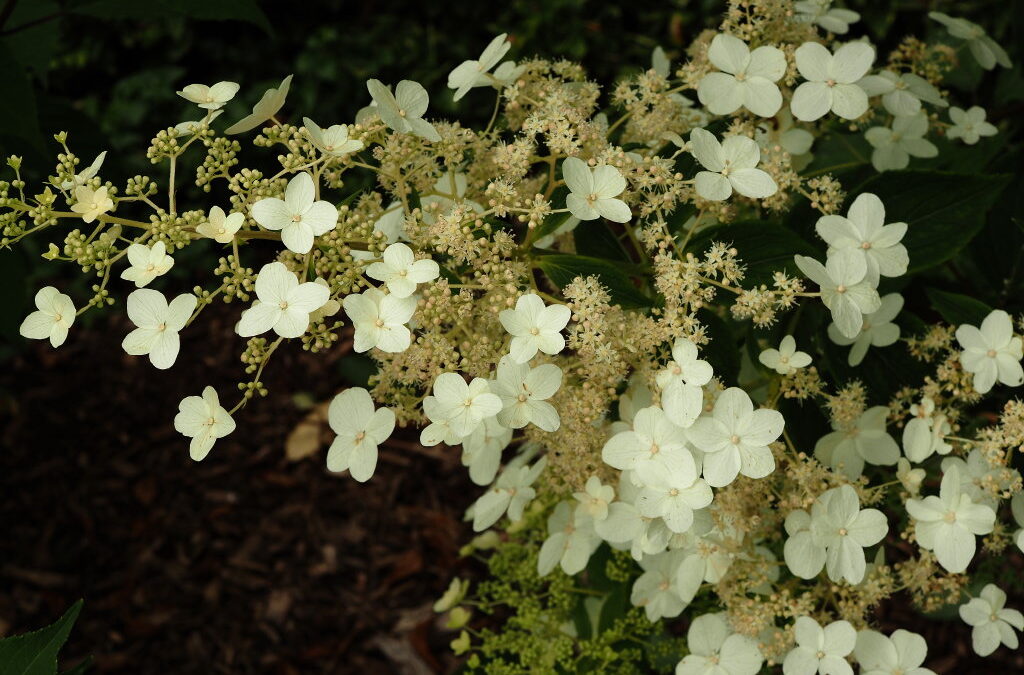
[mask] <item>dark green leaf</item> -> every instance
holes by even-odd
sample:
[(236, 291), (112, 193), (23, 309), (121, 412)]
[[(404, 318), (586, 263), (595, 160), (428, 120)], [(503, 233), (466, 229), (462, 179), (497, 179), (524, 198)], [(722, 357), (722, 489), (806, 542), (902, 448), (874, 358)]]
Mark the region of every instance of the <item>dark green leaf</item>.
[(700, 348), (702, 358), (711, 364), (717, 376), (721, 378), (727, 386), (735, 386), (740, 368), (740, 352), (734, 332), (729, 321), (705, 309), (700, 309), (697, 314), (697, 318), (707, 326), (707, 335), (712, 339), (708, 344)]
[(700, 256), (715, 242), (730, 244), (737, 249), (739, 258), (746, 267), (745, 286), (772, 282), (772, 272), (780, 270), (795, 270), (794, 255), (820, 256), (822, 252), (804, 240), (787, 227), (775, 223), (750, 221), (709, 227), (698, 232), (692, 237), (687, 249)]
[(80, 599), (54, 624), (37, 631), (0, 640), (0, 675), (55, 675), (57, 671), (57, 654), (67, 638), (82, 607)]
[(608, 221), (599, 220), (581, 223), (574, 232), (574, 240), (577, 254), (590, 257), (607, 259), (611, 261), (629, 263), (628, 255), (612, 226)]
[(560, 289), (569, 284), (577, 277), (597, 276), (610, 293), (612, 302), (627, 308), (651, 306), (654, 302), (636, 287), (630, 277), (631, 266), (585, 256), (557, 254), (548, 254), (535, 257), (534, 264)]
[(926, 292), (932, 306), (946, 322), (955, 325), (967, 323), (978, 325), (993, 309), (985, 303), (969, 296), (957, 293), (948, 292), (932, 288), (927, 288)]

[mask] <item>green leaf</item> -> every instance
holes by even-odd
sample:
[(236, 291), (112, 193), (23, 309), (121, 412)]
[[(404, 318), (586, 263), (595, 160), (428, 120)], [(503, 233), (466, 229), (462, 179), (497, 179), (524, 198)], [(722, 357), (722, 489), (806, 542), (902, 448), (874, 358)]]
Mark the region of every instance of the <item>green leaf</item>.
[(870, 163), (872, 148), (861, 134), (855, 134), (833, 131), (817, 142), (812, 149), (813, 160), (800, 174), (808, 176), (816, 176), (830, 173), (839, 176), (867, 167)]
[(963, 294), (948, 292), (932, 288), (926, 288), (926, 293), (934, 308), (945, 321), (953, 325), (968, 324), (978, 325), (994, 309), (984, 302)]
[(139, 2), (135, 0), (98, 0), (73, 9), (74, 13), (105, 19), (157, 20), (177, 17), (201, 20), (234, 20), (248, 22), (256, 25), (268, 34), (273, 34), (273, 29), (267, 16), (259, 6), (255, 0), (176, 0), (172, 2)]
[(581, 223), (574, 232), (574, 238), (576, 253), (580, 255), (611, 260), (613, 261), (629, 263), (628, 254), (608, 221), (600, 220)]
[(727, 386), (736, 384), (740, 368), (740, 349), (737, 344), (736, 336), (729, 321), (705, 309), (697, 311), (697, 319), (707, 326), (707, 334), (710, 338), (710, 343), (700, 348), (701, 358), (708, 361), (712, 366), (716, 375), (720, 377)]
[(79, 600), (54, 624), (37, 631), (0, 640), (0, 675), (55, 675), (57, 671), (57, 653), (65, 642), (82, 607), (82, 600)]
[(780, 270), (795, 271), (794, 254), (820, 256), (822, 252), (807, 242), (790, 229), (777, 223), (751, 221), (720, 225), (715, 225), (699, 231), (693, 236), (687, 248), (696, 255), (702, 255), (714, 241), (730, 244), (737, 249), (739, 258), (746, 267), (745, 287), (755, 284), (771, 284), (773, 272)]
[(606, 260), (585, 256), (558, 254), (539, 255), (534, 260), (535, 266), (545, 273), (552, 282), (560, 289), (569, 284), (577, 277), (597, 276), (608, 290), (613, 302), (625, 308), (631, 308), (651, 306), (654, 302), (638, 289), (631, 280), (629, 272), (632, 266), (624, 264), (617, 264)]
[(902, 242), (908, 249), (910, 261), (908, 273), (913, 273), (936, 266), (954, 257), (983, 227), (986, 213), (995, 203), (1010, 180), (1010, 176), (998, 174), (968, 174), (922, 171), (899, 171), (883, 173), (865, 182), (852, 194), (875, 193), (885, 205), (887, 222), (906, 222), (909, 228)]

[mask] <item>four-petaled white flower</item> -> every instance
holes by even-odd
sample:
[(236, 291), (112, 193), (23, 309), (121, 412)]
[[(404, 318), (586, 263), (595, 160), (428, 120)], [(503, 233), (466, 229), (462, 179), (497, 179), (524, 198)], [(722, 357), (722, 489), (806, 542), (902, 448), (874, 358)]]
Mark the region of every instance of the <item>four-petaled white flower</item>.
[(246, 338), (258, 335), (272, 329), (279, 336), (285, 338), (298, 338), (305, 332), (310, 322), (310, 314), (323, 306), (331, 296), (327, 286), (312, 282), (299, 283), (298, 277), (281, 262), (273, 262), (262, 267), (255, 281), (255, 291), (258, 299), (253, 302), (252, 306), (244, 311), (236, 328), (237, 334)]
[(812, 360), (808, 353), (796, 350), (796, 341), (792, 335), (786, 335), (781, 341), (778, 349), (770, 348), (763, 351), (758, 355), (760, 363), (782, 375), (789, 375), (795, 373), (799, 369), (808, 366)]
[(229, 135), (247, 132), (253, 129), (272, 118), (283, 106), (290, 88), (290, 84), (293, 76), (291, 74), (284, 78), (278, 87), (268, 89), (254, 106), (251, 113), (226, 129), (224, 133)]
[(626, 189), (626, 180), (615, 166), (601, 165), (591, 168), (581, 158), (569, 157), (562, 162), (562, 170), (564, 181), (570, 192), (566, 199), (566, 205), (572, 215), (582, 220), (592, 220), (603, 217), (614, 222), (624, 223), (629, 221), (632, 214), (625, 202), (616, 198)]
[(227, 436), (234, 431), (236, 424), (230, 414), (220, 404), (218, 395), (213, 387), (206, 386), (200, 396), (188, 396), (179, 403), (179, 410), (174, 419), (174, 429), (190, 439), (190, 457), (195, 461), (202, 461), (209, 453), (217, 439)]
[(855, 646), (854, 655), (861, 667), (861, 675), (936, 675), (933, 671), (922, 666), (927, 654), (927, 644), (923, 636), (898, 628), (889, 638), (874, 630), (863, 630), (858, 633)]
[(945, 455), (951, 452), (952, 446), (944, 441), (944, 437), (951, 433), (951, 427), (945, 415), (941, 414), (935, 414), (935, 404), (933, 400), (926, 396), (918, 403), (910, 406), (909, 411), (912, 417), (905, 425), (902, 440), (905, 454), (908, 459), (916, 463), (922, 462), (935, 453)]
[(995, 135), (998, 131), (994, 125), (986, 121), (986, 112), (981, 106), (973, 106), (965, 111), (958, 107), (950, 107), (949, 116), (953, 124), (947, 131), (947, 138), (952, 139), (959, 139), (968, 145), (976, 144), (981, 138)]
[(1014, 650), (1020, 645), (1015, 631), (1024, 631), (1024, 615), (1018, 610), (1005, 608), (1006, 593), (993, 584), (988, 584), (981, 590), (980, 597), (974, 598), (959, 608), (959, 614), (967, 624), (972, 626), (972, 646), (975, 652), (982, 657), (990, 655), (1002, 644)]
[(260, 225), (269, 230), (281, 232), (281, 240), (290, 251), (301, 254), (309, 253), (316, 237), (325, 234), (336, 227), (338, 215), (337, 208), (329, 202), (316, 199), (316, 189), (312, 178), (308, 173), (302, 172), (293, 177), (288, 183), (283, 200), (278, 198), (264, 198), (252, 205), (252, 216)]
[(851, 10), (831, 7), (831, 0), (799, 0), (793, 4), (797, 13), (794, 19), (815, 24), (828, 31), (840, 35), (846, 34), (849, 30), (849, 25), (860, 20), (860, 14)]
[(387, 247), (382, 255), (383, 261), (372, 263), (366, 270), (367, 276), (385, 283), (391, 295), (400, 298), (406, 298), (414, 293), (418, 284), (430, 281), (438, 277), (440, 271), (437, 263), (431, 259), (416, 259), (412, 249), (402, 243), (394, 243)]
[(609, 505), (614, 499), (615, 493), (614, 488), (610, 485), (603, 485), (597, 476), (590, 476), (585, 485), (583, 492), (576, 492), (572, 495), (580, 503), (579, 507), (596, 521), (603, 521), (608, 517)]
[(706, 170), (698, 172), (695, 177), (695, 188), (699, 196), (710, 201), (721, 201), (729, 198), (734, 190), (744, 196), (757, 199), (774, 195), (778, 188), (773, 178), (766, 172), (756, 167), (760, 159), (760, 150), (755, 140), (745, 136), (737, 135), (727, 137), (720, 143), (715, 135), (703, 129), (697, 128), (690, 133), (691, 153)]
[(446, 419), (453, 432), (462, 437), (468, 436), (487, 418), (497, 415), (502, 408), (502, 402), (499, 396), (490, 391), (490, 384), (482, 378), (474, 378), (468, 384), (460, 374), (447, 372), (438, 376), (433, 385), (433, 395), (439, 406), (440, 414)]
[(208, 110), (216, 110), (222, 107), (236, 95), (240, 88), (240, 84), (230, 81), (222, 81), (210, 86), (199, 84), (189, 84), (176, 93), (183, 98), (198, 105), (198, 107)]
[(227, 244), (233, 240), (235, 235), (244, 223), (244, 214), (236, 211), (227, 216), (220, 206), (213, 206), (210, 210), (208, 219), (196, 227), (196, 232), (204, 237), (213, 239), (219, 243)]
[(817, 441), (814, 451), (815, 457), (824, 464), (842, 473), (852, 480), (860, 476), (863, 472), (865, 462), (873, 465), (888, 466), (895, 465), (900, 457), (900, 450), (898, 444), (886, 430), (886, 421), (889, 410), (887, 406), (878, 406), (867, 409), (849, 428), (837, 428)]
[(730, 387), (720, 394), (716, 400), (711, 414), (698, 418), (686, 432), (690, 442), (705, 453), (703, 460), (703, 476), (712, 487), (723, 487), (731, 483), (739, 473), (750, 478), (763, 478), (775, 470), (775, 460), (769, 447), (783, 432), (784, 418), (777, 410), (763, 409), (755, 410), (748, 394), (740, 388)]
[(864, 315), (870, 314), (879, 310), (881, 303), (878, 293), (867, 278), (867, 263), (863, 256), (836, 255), (828, 258), (825, 266), (811, 258), (798, 255), (793, 257), (801, 272), (820, 287), (822, 301), (830, 311), (836, 327), (840, 334), (848, 338), (854, 338), (858, 336), (864, 324)]
[(870, 346), (881, 347), (889, 346), (896, 342), (900, 334), (900, 327), (892, 322), (902, 309), (904, 301), (899, 293), (891, 293), (880, 298), (880, 307), (875, 311), (865, 315), (859, 332), (854, 337), (847, 337), (841, 333), (836, 323), (830, 323), (827, 330), (828, 337), (836, 344), (842, 346), (852, 345), (848, 358), (848, 365), (857, 366), (862, 362)]
[(831, 489), (819, 496), (812, 508), (810, 530), (814, 545), (825, 549), (825, 565), (829, 578), (834, 581), (845, 580), (851, 584), (857, 584), (863, 580), (866, 570), (866, 560), (863, 549), (876, 544), (884, 538), (888, 530), (885, 514), (876, 509), (860, 509), (860, 502), (855, 489), (848, 484)]
[(422, 118), (429, 104), (429, 96), (425, 89), (417, 82), (406, 80), (399, 81), (393, 95), (390, 88), (375, 79), (367, 80), (367, 88), (376, 105), (376, 111), (384, 123), (395, 132), (412, 134), (434, 142), (440, 141), (440, 136), (433, 126)]
[(363, 148), (363, 142), (359, 140), (349, 139), (349, 129), (347, 125), (341, 124), (333, 125), (326, 129), (322, 129), (319, 125), (309, 118), (304, 116), (303, 124), (310, 139), (314, 146), (326, 155), (337, 157), (355, 152)]
[(957, 328), (956, 336), (962, 350), (960, 357), (961, 364), (967, 372), (973, 373), (973, 386), (978, 393), (987, 393), (997, 381), (1008, 386), (1016, 387), (1024, 383), (1024, 370), (1021, 365), (1022, 354), (1022, 338), (1014, 335), (1012, 319), (1004, 310), (994, 310), (984, 320), (979, 328), (971, 325), (962, 325)]
[(137, 356), (148, 354), (151, 362), (157, 369), (166, 369), (172, 366), (179, 352), (180, 344), (178, 332), (182, 330), (197, 305), (197, 297), (191, 294), (183, 294), (176, 297), (169, 303), (161, 292), (150, 289), (138, 289), (130, 294), (127, 299), (127, 314), (137, 328), (127, 335), (121, 344), (126, 353)]
[(871, 160), (876, 170), (881, 171), (905, 169), (908, 165), (910, 157), (929, 158), (937, 156), (938, 148), (924, 137), (928, 130), (929, 123), (927, 114), (923, 110), (915, 115), (895, 117), (892, 123), (892, 128), (876, 126), (865, 131), (865, 138), (873, 148)]
[(687, 633), (687, 646), (690, 653), (676, 666), (675, 675), (755, 675), (760, 672), (763, 661), (763, 656), (755, 640), (747, 636), (734, 633), (729, 626), (724, 613), (702, 615), (693, 620)]
[(507, 34), (503, 33), (493, 39), (487, 46), (477, 60), (465, 60), (448, 75), (447, 87), (455, 90), (453, 100), (458, 101), (474, 87), (488, 86), (491, 81), (487, 73), (494, 67), (511, 48), (511, 44), (507, 39)]
[(803, 43), (795, 52), (796, 65), (801, 75), (807, 80), (794, 91), (791, 106), (792, 114), (801, 121), (815, 121), (831, 111), (843, 119), (857, 119), (868, 110), (868, 96), (857, 83), (868, 72), (875, 58), (875, 49), (867, 43), (857, 41), (844, 44), (833, 54), (822, 44), (815, 42)]
[(636, 506), (642, 515), (649, 518), (662, 518), (667, 526), (674, 532), (680, 534), (687, 532), (693, 523), (695, 511), (709, 505), (713, 498), (712, 490), (705, 480), (695, 477), (695, 473), (690, 473), (687, 468), (677, 464), (667, 463), (661, 472), (652, 472), (648, 475), (636, 501)]
[(549, 355), (559, 354), (565, 346), (565, 341), (560, 332), (567, 324), (571, 317), (571, 310), (565, 305), (545, 306), (543, 300), (537, 294), (529, 293), (518, 298), (515, 309), (502, 310), (499, 314), (499, 320), (507, 332), (513, 336), (510, 345), (510, 356), (518, 362), (525, 363), (534, 357), (538, 350)]
[(680, 595), (678, 575), (679, 567), (685, 552), (681, 550), (675, 550), (646, 556), (639, 562), (644, 572), (634, 583), (631, 593), (631, 603), (635, 606), (642, 606), (649, 621), (654, 622), (661, 618), (671, 618), (679, 615), (689, 602)]
[(632, 430), (622, 431), (612, 436), (604, 445), (602, 451), (602, 460), (614, 468), (633, 471), (632, 477), (641, 484), (667, 471), (667, 466), (675, 466), (683, 488), (691, 485), (698, 474), (696, 464), (687, 444), (687, 436), (684, 430), (671, 422), (662, 409), (652, 406), (638, 411), (634, 419)]
[(811, 531), (811, 515), (806, 511), (799, 509), (789, 513), (784, 522), (784, 527), (787, 537), (784, 547), (784, 559), (788, 567), (793, 574), (804, 579), (812, 579), (820, 573), (826, 563), (826, 549), (816, 541)]
[(95, 190), (85, 185), (78, 185), (75, 189), (75, 203), (70, 207), (73, 212), (80, 214), (85, 223), (90, 223), (100, 216), (113, 208), (113, 200), (108, 196), (108, 187), (102, 186)]
[(993, 69), (997, 64), (1005, 68), (1012, 68), (1012, 63), (1006, 51), (986, 34), (985, 29), (978, 25), (965, 19), (951, 17), (941, 12), (930, 12), (928, 17), (946, 26), (951, 36), (965, 40), (972, 55), (981, 67), (987, 70)]
[(519, 363), (507, 356), (498, 361), (496, 378), (491, 387), (494, 393), (501, 399), (502, 408), (497, 414), (497, 420), (503, 425), (512, 429), (522, 428), (531, 423), (544, 431), (553, 432), (560, 427), (560, 418), (555, 408), (546, 400), (555, 394), (561, 385), (563, 372), (556, 364), (543, 364), (534, 368), (525, 363)]
[(815, 230), (829, 245), (828, 256), (839, 254), (863, 257), (867, 266), (866, 280), (873, 286), (877, 286), (880, 276), (895, 277), (906, 273), (909, 262), (909, 256), (905, 246), (900, 243), (907, 230), (907, 224), (903, 222), (885, 224), (885, 210), (881, 201), (875, 194), (863, 193), (852, 202), (846, 217), (835, 215), (826, 215), (818, 219)]
[(907, 512), (914, 518), (916, 538), (922, 548), (933, 551), (940, 565), (953, 574), (962, 573), (973, 559), (976, 548), (975, 536), (991, 532), (995, 522), (995, 512), (987, 505), (974, 503), (970, 496), (962, 491), (960, 471), (957, 466), (949, 466), (943, 474), (939, 496), (932, 495), (922, 499), (909, 499), (906, 503)]
[(738, 38), (722, 33), (715, 35), (707, 51), (708, 60), (722, 72), (712, 72), (704, 76), (698, 84), (698, 97), (711, 113), (718, 115), (728, 115), (743, 107), (760, 117), (772, 117), (780, 110), (783, 101), (781, 93), (776, 83), (786, 72), (785, 54), (774, 46), (761, 46), (751, 52), (746, 44)]
[(698, 349), (692, 341), (686, 338), (677, 338), (673, 346), (672, 353), (673, 359), (656, 375), (656, 383), (662, 392), (662, 407), (676, 425), (685, 428), (691, 426), (703, 409), (703, 386), (708, 383), (713, 375), (713, 369), (708, 362), (698, 359)]
[(416, 310), (417, 300), (413, 296), (401, 298), (391, 294), (385, 294), (377, 288), (370, 288), (360, 294), (351, 294), (345, 297), (342, 304), (355, 329), (353, 350), (359, 353), (366, 352), (375, 347), (385, 352), (394, 353), (405, 351), (411, 345), (411, 332), (407, 325)]
[(857, 83), (870, 96), (881, 95), (883, 106), (894, 116), (916, 115), (921, 109), (923, 101), (941, 107), (949, 106), (938, 90), (924, 78), (912, 73), (898, 74), (888, 70), (884, 70), (876, 75), (867, 75)]
[(140, 288), (144, 287), (157, 277), (167, 273), (173, 266), (174, 262), (173, 257), (166, 253), (166, 245), (162, 240), (154, 243), (151, 247), (141, 244), (131, 244), (127, 250), (127, 256), (130, 266), (121, 272), (121, 278), (135, 283), (136, 287)]
[(21, 336), (31, 339), (48, 339), (54, 348), (58, 347), (65, 342), (69, 330), (76, 318), (76, 309), (70, 297), (50, 285), (39, 290), (35, 295), (34, 300), (37, 310), (29, 314), (20, 325), (19, 332)]
[(362, 388), (350, 388), (334, 397), (328, 409), (328, 421), (331, 428), (337, 434), (328, 451), (326, 463), (329, 471), (341, 472), (347, 469), (356, 481), (365, 482), (372, 476), (378, 460), (378, 447), (391, 435), (395, 425), (395, 415), (391, 409), (385, 407), (375, 410), (373, 402), (368, 391)]
[(547, 457), (543, 457), (531, 467), (520, 461), (511, 463), (507, 466), (493, 486), (479, 498), (471, 507), (474, 531), (479, 532), (491, 526), (507, 513), (510, 521), (514, 523), (522, 519), (525, 507), (537, 495), (532, 485), (541, 474), (546, 465)]
[(546, 576), (558, 565), (568, 575), (577, 574), (584, 569), (591, 555), (601, 543), (601, 539), (594, 533), (593, 519), (585, 513), (573, 508), (571, 504), (563, 501), (557, 505), (547, 521), (548, 537), (539, 550), (537, 570), (540, 577)]
[(846, 658), (853, 650), (856, 643), (857, 633), (851, 624), (844, 620), (832, 622), (823, 629), (814, 619), (806, 616), (796, 618), (794, 630), (796, 645), (786, 656), (783, 662), (783, 675), (853, 675), (853, 671)]

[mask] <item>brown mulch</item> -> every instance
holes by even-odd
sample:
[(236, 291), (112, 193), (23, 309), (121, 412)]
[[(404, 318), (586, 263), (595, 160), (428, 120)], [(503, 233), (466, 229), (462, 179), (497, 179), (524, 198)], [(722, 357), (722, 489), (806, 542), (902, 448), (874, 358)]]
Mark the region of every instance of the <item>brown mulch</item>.
[[(77, 326), (61, 350), (34, 342), (0, 371), (0, 635), (24, 632), (51, 622), (79, 597), (86, 603), (64, 652), (66, 666), (92, 653), (98, 673), (242, 674), (355, 673), (418, 675), (452, 672), (456, 664), (446, 644), (455, 636), (443, 630), (430, 608), (454, 574), (474, 575), (456, 553), (472, 534), (460, 517), (478, 492), (459, 465), (457, 451), (421, 448), (413, 432), (403, 431), (383, 450), (374, 479), (363, 485), (324, 470), (324, 449), (300, 462), (287, 461), (283, 448), (287, 435), (309, 414), (293, 401), (297, 391), (324, 402), (343, 386), (337, 361), (348, 349), (342, 344), (327, 354), (311, 355), (294, 346), (279, 351), (263, 375), (271, 393), (235, 415), (240, 426), (200, 464), (188, 459), (187, 440), (175, 433), (171, 423), (180, 399), (213, 384), (230, 407), (235, 399), (234, 383), (243, 378), (239, 338), (225, 339), (238, 308), (214, 306), (185, 334), (179, 363), (169, 372), (156, 371), (146, 359), (124, 356), (118, 343), (130, 327), (117, 317), (103, 318), (90, 327)], [(958, 621), (923, 621), (904, 598), (883, 608), (880, 619), (885, 631), (903, 627), (922, 633), (930, 644), (927, 665), (940, 675), (1024, 673), (1024, 652), (1001, 649), (984, 661), (971, 653), (969, 628)], [(1024, 559), (1014, 554), (1008, 563), (1021, 573)]]

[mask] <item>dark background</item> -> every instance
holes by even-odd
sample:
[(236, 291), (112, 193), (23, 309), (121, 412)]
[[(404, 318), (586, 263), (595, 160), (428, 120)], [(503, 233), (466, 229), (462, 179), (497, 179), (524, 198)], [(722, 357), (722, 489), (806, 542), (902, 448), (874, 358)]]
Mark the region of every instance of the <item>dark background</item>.
[[(413, 434), (399, 434), (384, 451), (374, 480), (364, 485), (325, 472), (322, 452), (296, 464), (284, 458), (285, 437), (309, 415), (311, 402), (327, 400), (354, 375), (348, 339), (325, 356), (290, 348), (275, 356), (264, 377), (271, 393), (235, 416), (240, 426), (199, 465), (188, 459), (187, 444), (170, 426), (179, 400), (210, 383), (226, 398), (243, 375), (237, 356), (244, 342), (230, 331), (238, 306), (214, 305), (183, 337), (182, 354), (173, 370), (164, 373), (122, 353), (118, 343), (129, 328), (121, 312), (91, 312), (77, 322), (62, 349), (20, 339), (16, 331), (38, 287), (53, 282), (80, 298), (87, 296), (79, 271), (39, 260), (51, 237), (40, 236), (0, 258), (0, 636), (49, 624), (80, 596), (86, 604), (65, 651), (68, 664), (93, 653), (99, 673), (425, 673), (446, 671), (454, 662), (429, 607), (453, 576), (480, 573), (456, 554), (471, 534), (460, 516), (478, 492), (458, 463), (457, 451), (420, 448)], [(96, 1), (0, 0), (0, 73), (6, 89), (0, 111), (0, 151), (23, 154), (31, 190), (54, 169), (53, 131), (68, 130), (72, 149), (88, 164), (99, 150), (110, 150), (102, 175), (116, 182), (151, 169), (144, 150), (156, 130), (197, 115), (174, 91), (191, 82), (238, 81), (243, 89), (224, 114), (225, 121), (242, 117), (266, 88), (295, 73), (284, 115), (307, 115), (324, 125), (350, 120), (367, 101), (365, 79), (417, 79), (431, 92), (431, 115), (484, 125), (494, 99), (476, 90), (455, 107), (444, 84), (450, 68), (477, 55), (494, 35), (507, 31), (514, 45), (510, 58), (544, 55), (580, 60), (602, 85), (648, 64), (651, 50), (660, 44), (674, 57), (703, 27), (717, 23), (722, 2), (528, 0), (490, 5), (474, 2), (260, 2), (256, 0)], [(984, 22), (1019, 64), (1019, 12), (1000, 2), (854, 2), (873, 38), (936, 30), (922, 19), (927, 8), (935, 7)], [(927, 665), (941, 673), (1024, 672), (1024, 661), (1004, 648), (985, 662), (970, 655), (969, 629), (958, 621), (925, 621), (896, 605), (884, 621), (925, 633), (932, 651)], [(981, 85), (957, 94), (962, 108), (979, 101), (998, 120), (1020, 115), (1020, 68), (986, 76)], [(210, 262), (200, 255), (180, 260), (172, 274), (176, 285), (208, 282)], [(116, 280), (111, 290), (122, 298), (130, 287)], [(1020, 555), (1008, 560), (1020, 571)]]

